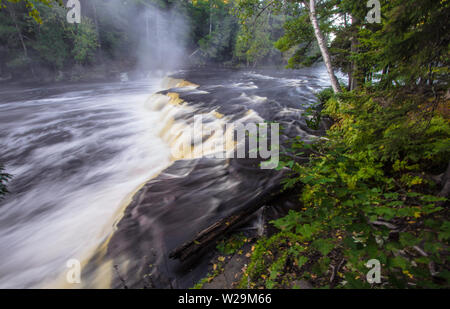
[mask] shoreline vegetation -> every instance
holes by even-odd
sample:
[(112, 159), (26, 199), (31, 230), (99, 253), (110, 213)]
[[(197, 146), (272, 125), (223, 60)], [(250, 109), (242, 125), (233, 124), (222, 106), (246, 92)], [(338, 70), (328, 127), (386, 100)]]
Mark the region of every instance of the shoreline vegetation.
[[(263, 236), (252, 233), (234, 232), (217, 242), (215, 258), (211, 262), (211, 269), (207, 276), (196, 284), (194, 288), (349, 288), (448, 288), (448, 240), (449, 234), (448, 211), (448, 192), (450, 172), (448, 165), (439, 175), (428, 174), (418, 166), (408, 169), (397, 159), (392, 166), (366, 157), (367, 149), (355, 154), (353, 149), (344, 144), (344, 132), (353, 131), (341, 122), (348, 114), (328, 113), (335, 102), (328, 89), (317, 95), (325, 101), (321, 114), (332, 116), (334, 121), (326, 140), (312, 145), (313, 151), (309, 163), (293, 163), (290, 176), (285, 179), (284, 193), (277, 195), (281, 199), (298, 204), (284, 216), (279, 216), (287, 203), (273, 201), (264, 206), (264, 210), (273, 209), (279, 214), (275, 217), (269, 213), (265, 221)], [(380, 260), (381, 272), (380, 283), (368, 283), (366, 276), (370, 269), (366, 264), (371, 259)], [(301, 142), (294, 142), (292, 147), (302, 151), (305, 145)], [(353, 138), (365, 133), (360, 131), (348, 133)], [(285, 167), (292, 164), (291, 157), (286, 157)], [(415, 140), (409, 140), (405, 146), (415, 144)], [(359, 126), (364, 122), (356, 116)], [(377, 147), (382, 152), (384, 147)]]
[[(449, 288), (448, 240), (450, 236), (448, 201), (450, 190), (450, 165), (448, 160), (450, 148), (448, 69), (448, 53), (449, 35), (442, 33), (449, 26), (440, 18), (448, 18), (448, 3), (425, 1), (403, 1), (382, 2), (383, 18), (379, 24), (365, 24), (363, 6), (345, 1), (341, 2), (337, 10), (351, 17), (350, 22), (334, 30), (336, 38), (330, 46), (334, 57), (334, 67), (350, 73), (347, 87), (334, 87), (317, 94), (322, 111), (315, 114), (318, 122), (320, 116), (332, 118), (333, 124), (323, 140), (308, 146), (300, 140), (293, 140), (281, 167), (291, 173), (284, 181), (284, 189), (297, 189), (297, 207), (284, 216), (271, 221), (276, 230), (258, 240), (246, 254), (250, 259), (236, 275), (240, 278), (233, 287), (248, 288), (290, 288), (304, 286), (319, 288)], [(261, 13), (260, 8), (251, 1), (241, 1), (247, 11), (246, 20)], [(219, 274), (214, 263), (212, 273), (195, 287), (201, 287)], [(308, 149), (310, 154), (308, 163), (297, 161)], [(336, 14), (335, 8), (322, 8), (321, 14)], [(308, 27), (304, 20), (298, 20), (296, 26)], [(376, 265), (379, 269), (379, 276), (369, 270)], [(299, 42), (297, 37), (287, 41), (287, 45)], [(221, 255), (217, 261), (222, 262), (227, 259)], [(332, 78), (334, 69), (328, 70)], [(310, 1), (310, 10), (315, 2)]]
[[(239, 1), (193, 1), (185, 8), (198, 22), (206, 17), (209, 22), (203, 30), (196, 23), (190, 37), (191, 57), (198, 56), (198, 64), (205, 65), (216, 62), (226, 65), (241, 64), (249, 68), (273, 61), (291, 68), (306, 66), (324, 59), (332, 82), (335, 71), (341, 71), (349, 77), (346, 85), (332, 83), (332, 87), (317, 94), (317, 107), (308, 111), (308, 126), (316, 129), (328, 119), (333, 122), (322, 139), (308, 145), (299, 138), (291, 139), (285, 146), (279, 169), (286, 172), (278, 201), (267, 201), (262, 210), (265, 227), (259, 235), (230, 231), (215, 244), (217, 252), (207, 276), (196, 284), (195, 288), (363, 288), (450, 288), (450, 270), (449, 249), (450, 229), (448, 199), (450, 192), (450, 93), (448, 88), (450, 32), (448, 26), (450, 1), (418, 0), (402, 0), (380, 1), (381, 19), (379, 23), (366, 22), (367, 8), (365, 1), (265, 1), (243, 0)], [(97, 53), (98, 39), (90, 40), (88, 36), (98, 31), (93, 22), (80, 39), (86, 43), (82, 58), (66, 58), (52, 65), (57, 66), (66, 62), (76, 66), (102, 53)], [(17, 16), (9, 11), (11, 25), (6, 25), (16, 47), (27, 56), (27, 48), (13, 26)], [(31, 69), (29, 57), (22, 62), (12, 61), (22, 67), (13, 70), (20, 76)], [(57, 51), (56, 46), (41, 42), (35, 49), (46, 55)], [(176, 8), (177, 1), (150, 1), (155, 5)], [(0, 193), (8, 176), (0, 171)], [(37, 6), (45, 21), (47, 6)], [(47, 58), (41, 61), (55, 61), (60, 53)], [(379, 276), (371, 271), (375, 264), (379, 266)], [(7, 72), (11, 66), (4, 64), (0, 73)], [(76, 35), (73, 44), (80, 44)]]

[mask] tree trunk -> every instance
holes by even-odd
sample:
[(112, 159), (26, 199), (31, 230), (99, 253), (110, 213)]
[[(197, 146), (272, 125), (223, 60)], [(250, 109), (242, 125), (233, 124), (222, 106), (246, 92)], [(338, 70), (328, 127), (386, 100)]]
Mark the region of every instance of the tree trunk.
[(97, 2), (93, 1), (91, 3), (92, 5), (94, 22), (96, 30), (98, 41), (98, 49), (100, 60), (103, 65), (104, 62), (103, 55), (103, 51), (101, 43), (100, 33), (100, 29), (98, 19), (96, 3)]
[(28, 57), (27, 48), (24, 42), (24, 39), (17, 21), (15, 13), (13, 8), (11, 8), (7, 3), (6, 5), (7, 7), (11, 17), (14, 23), (16, 30), (24, 52), (25, 57)]
[[(351, 76), (352, 76), (350, 81), (349, 88), (350, 91), (355, 89), (358, 87), (357, 74), (358, 67), (355, 61), (352, 61), (351, 64)], [(350, 40), (351, 40), (351, 52), (352, 54), (357, 52), (357, 49), (358, 41), (353, 35)]]
[[(96, 4), (94, 1), (90, 4), (92, 5), (93, 13), (94, 22), (96, 30), (98, 37), (100, 37), (100, 33), (98, 20)], [(100, 41), (99, 44), (100, 46)]]
[[(18, 23), (16, 15), (14, 9), (7, 4), (6, 5), (6, 6), (14, 23), (17, 33), (23, 49), (25, 58), (29, 59), (28, 58), (28, 51), (25, 43), (24, 38)], [(34, 77), (36, 77), (33, 67), (33, 65), (34, 64), (30, 63), (30, 69), (33, 76)]]
[(309, 6), (305, 0), (304, 4), (308, 7), (309, 11), (309, 15), (314, 31), (321, 53), (323, 59), (327, 69), (331, 82), (334, 93), (339, 93), (342, 91), (340, 87), (339, 83), (334, 73), (334, 70), (331, 63), (331, 60), (327, 45), (319, 26), (315, 9), (315, 0), (309, 0)]
[(211, 35), (212, 31), (212, 4), (211, 0), (210, 1), (210, 9), (209, 24), (209, 35)]

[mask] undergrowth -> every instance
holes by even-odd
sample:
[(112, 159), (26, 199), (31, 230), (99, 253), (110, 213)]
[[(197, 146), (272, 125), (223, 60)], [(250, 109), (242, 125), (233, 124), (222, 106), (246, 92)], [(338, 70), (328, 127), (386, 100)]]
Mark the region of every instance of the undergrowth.
[[(450, 235), (447, 200), (445, 196), (439, 196), (440, 184), (436, 182), (436, 175), (446, 170), (450, 153), (450, 130), (448, 110), (448, 100), (438, 100), (403, 89), (392, 92), (383, 92), (367, 87), (363, 92), (345, 92), (337, 97), (328, 90), (322, 93), (320, 99), (326, 102), (322, 114), (332, 118), (335, 123), (323, 140), (308, 146), (298, 139), (292, 141), (292, 153), (302, 149), (311, 153), (309, 164), (299, 164), (291, 157), (281, 162), (279, 168), (288, 168), (291, 174), (284, 181), (285, 189), (300, 186), (302, 190), (298, 210), (290, 211), (288, 215), (272, 222), (280, 231), (271, 237), (262, 239), (258, 242), (240, 285), (243, 288), (289, 288), (296, 279), (308, 279), (315, 287), (348, 288), (430, 288), (449, 287), (449, 266), (448, 243)], [(367, 279), (368, 268), (367, 261), (376, 259), (381, 265), (381, 277), (379, 283)]]

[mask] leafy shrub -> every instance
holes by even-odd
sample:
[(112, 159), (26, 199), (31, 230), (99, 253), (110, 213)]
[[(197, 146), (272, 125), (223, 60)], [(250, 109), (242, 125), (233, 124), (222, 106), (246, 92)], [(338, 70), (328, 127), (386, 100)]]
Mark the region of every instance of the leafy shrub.
[[(292, 245), (284, 247), (285, 242), (307, 245), (295, 253), (309, 257), (310, 264), (308, 269), (296, 269), (297, 275), (311, 274), (312, 278), (332, 278), (331, 286), (355, 288), (371, 287), (366, 281), (367, 261), (377, 258), (381, 264), (382, 283), (379, 287), (424, 287), (429, 288), (449, 286), (448, 243), (450, 232), (446, 199), (436, 195), (436, 186), (429, 176), (434, 172), (440, 172), (446, 167), (450, 153), (450, 128), (448, 119), (439, 110), (434, 101), (418, 105), (417, 98), (406, 96), (383, 97), (383, 93), (346, 93), (337, 98), (326, 93), (320, 95), (328, 99), (323, 112), (336, 120), (328, 135), (328, 139), (309, 146), (297, 139), (293, 141), (291, 149), (310, 148), (312, 153), (308, 164), (300, 164), (293, 161), (281, 162), (282, 166), (291, 168), (291, 175), (284, 180), (285, 188), (302, 185), (302, 192), (299, 198), (302, 210), (291, 211), (288, 215), (272, 222), (281, 232), (262, 242), (253, 255), (246, 276), (258, 287), (262, 276), (266, 276), (265, 287), (279, 287), (286, 278), (293, 280), (287, 261), (292, 258)], [(276, 258), (268, 259), (267, 252), (276, 252)], [(327, 286), (327, 280), (322, 280), (319, 286)], [(276, 276), (271, 271), (278, 272)]]
[(241, 233), (239, 234), (234, 234), (230, 237), (222, 240), (218, 243), (216, 247), (219, 252), (226, 255), (234, 254), (236, 252), (244, 245), (247, 240), (247, 238)]

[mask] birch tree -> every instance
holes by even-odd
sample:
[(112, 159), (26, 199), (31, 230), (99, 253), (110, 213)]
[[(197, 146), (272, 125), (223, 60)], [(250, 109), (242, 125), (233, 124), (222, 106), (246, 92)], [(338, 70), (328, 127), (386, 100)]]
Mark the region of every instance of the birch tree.
[(315, 36), (321, 52), (322, 57), (326, 67), (331, 83), (334, 93), (339, 93), (342, 91), (340, 87), (339, 83), (335, 75), (334, 70), (332, 66), (330, 54), (327, 45), (327, 43), (320, 29), (316, 11), (316, 5), (315, 0), (310, 0), (308, 1), (303, 1), (303, 3), (309, 11), (309, 16), (311, 23), (313, 27)]
[(320, 29), (318, 15), (316, 7), (318, 0), (275, 1), (277, 0), (259, 1), (241, 0), (238, 4), (240, 11), (240, 15), (242, 19), (251, 19), (253, 16), (253, 21), (249, 23), (254, 26), (259, 18), (265, 10), (272, 8), (276, 11), (285, 13), (286, 7), (291, 6), (292, 9), (297, 11), (305, 9), (307, 11), (310, 22), (313, 29), (314, 35), (319, 47), (321, 55), (328, 73), (334, 93), (338, 93), (342, 91), (334, 72), (328, 47), (328, 43)]

